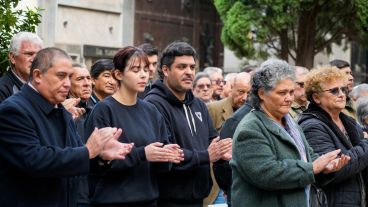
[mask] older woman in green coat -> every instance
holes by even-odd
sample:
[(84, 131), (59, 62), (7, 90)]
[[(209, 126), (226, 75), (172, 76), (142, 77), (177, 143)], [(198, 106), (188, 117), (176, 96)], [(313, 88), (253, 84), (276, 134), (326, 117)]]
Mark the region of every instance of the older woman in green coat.
[[(283, 60), (268, 60), (262, 64), (252, 77), (251, 101), (254, 108), (239, 124), (234, 135), (233, 156), (230, 163), (233, 173), (232, 196), (232, 207), (242, 206), (249, 207), (309, 207), (310, 187), (318, 178), (318, 173), (331, 173), (346, 165), (350, 158), (345, 155), (338, 156), (341, 150), (336, 150), (319, 157), (315, 154), (306, 141), (301, 129), (288, 114), (293, 100), (295, 74), (294, 69)], [(320, 182), (328, 182), (326, 179)]]

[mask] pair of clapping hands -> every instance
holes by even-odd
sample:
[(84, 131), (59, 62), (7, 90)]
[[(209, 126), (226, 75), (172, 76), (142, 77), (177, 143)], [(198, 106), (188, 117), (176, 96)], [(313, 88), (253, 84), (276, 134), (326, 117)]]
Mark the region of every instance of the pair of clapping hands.
[(216, 137), (216, 138), (212, 140), (208, 148), (208, 150), (210, 162), (215, 162), (219, 160), (220, 159), (227, 160), (231, 160), (232, 156), (232, 139), (230, 138), (221, 139), (218, 137)]
[[(85, 146), (89, 149), (90, 158), (95, 158), (98, 154), (102, 160), (110, 160), (125, 159), (125, 156), (131, 151), (134, 144), (132, 143), (122, 143), (118, 141), (119, 138), (123, 130), (120, 129), (109, 127), (99, 129), (95, 128), (88, 140)], [(182, 149), (180, 149), (180, 146), (176, 144), (164, 144), (159, 142), (155, 142), (148, 145), (144, 148), (146, 157), (147, 160), (151, 162), (166, 162), (179, 163), (184, 160), (184, 154)]]
[(317, 174), (321, 172), (325, 173), (325, 174), (337, 171), (341, 169), (343, 167), (349, 162), (351, 158), (349, 156), (342, 154), (340, 157), (339, 155), (341, 151), (342, 150), (338, 149), (322, 155), (315, 160), (313, 162), (313, 170), (314, 174)]

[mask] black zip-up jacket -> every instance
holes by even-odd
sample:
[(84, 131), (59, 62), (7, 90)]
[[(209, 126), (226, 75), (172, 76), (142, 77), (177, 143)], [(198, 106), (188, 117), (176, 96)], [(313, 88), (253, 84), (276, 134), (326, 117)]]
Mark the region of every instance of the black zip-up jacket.
[(351, 159), (347, 165), (340, 170), (334, 173), (334, 179), (328, 184), (322, 187), (327, 196), (328, 206), (349, 207), (360, 207), (362, 199), (366, 199), (362, 193), (362, 187), (366, 186), (365, 178), (363, 177), (365, 170), (368, 165), (368, 140), (363, 138), (363, 133), (359, 125), (350, 117), (342, 113), (339, 114), (340, 118), (349, 137), (349, 141), (338, 127), (332, 120), (327, 112), (315, 104), (311, 103), (301, 117), (299, 123), (303, 130), (307, 140), (316, 153), (321, 155), (337, 149), (341, 149), (341, 152), (351, 157)]
[(188, 90), (184, 101), (180, 101), (164, 84), (162, 81), (158, 80), (152, 86), (152, 88), (145, 98), (145, 100), (155, 105), (165, 119), (166, 124), (168, 128), (169, 138), (170, 142), (178, 144), (184, 151), (184, 160), (179, 164), (174, 164), (171, 171), (166, 173), (162, 173), (158, 175), (158, 182), (159, 186), (160, 200), (178, 203), (194, 202), (203, 200), (209, 193), (212, 186), (210, 174), (210, 163), (207, 149), (211, 140), (217, 136), (217, 133), (210, 117), (205, 104), (201, 101), (193, 96), (192, 92)]
[(90, 169), (88, 149), (84, 146), (76, 131), (75, 125), (69, 112), (60, 104), (55, 109), (55, 105), (48, 102), (44, 97), (26, 84), (21, 89), (21, 91), (3, 102), (0, 106), (0, 195), (0, 206), (35, 207), (47, 206), (60, 207), (73, 207), (77, 206), (78, 175), (87, 175)]

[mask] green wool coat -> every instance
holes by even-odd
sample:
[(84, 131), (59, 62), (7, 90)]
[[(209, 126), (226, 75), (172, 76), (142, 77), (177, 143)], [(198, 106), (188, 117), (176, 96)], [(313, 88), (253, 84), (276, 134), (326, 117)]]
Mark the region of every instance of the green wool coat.
[(302, 207), (307, 206), (307, 198), (305, 192), (305, 187), (315, 182), (315, 177), (313, 171), (312, 161), (318, 157), (309, 146), (300, 127), (299, 129), (306, 149), (308, 162), (301, 161), (297, 148), (285, 131), (279, 127), (262, 112), (254, 110), (242, 119), (237, 128), (234, 135), (233, 146), (233, 156), (230, 162), (232, 169), (233, 182), (232, 187), (232, 207)]

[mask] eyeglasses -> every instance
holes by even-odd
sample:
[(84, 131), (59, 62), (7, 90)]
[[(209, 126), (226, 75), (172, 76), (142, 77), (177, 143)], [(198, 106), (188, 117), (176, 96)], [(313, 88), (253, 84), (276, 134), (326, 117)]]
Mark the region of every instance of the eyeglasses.
[(202, 90), (206, 87), (207, 88), (209, 89), (211, 86), (210, 84), (200, 84), (196, 86), (198, 87), (198, 88)]
[(217, 85), (221, 85), (221, 82), (224, 86), (226, 83), (226, 82), (227, 81), (218, 79), (216, 80), (212, 80), (211, 82), (216, 84)]
[(295, 82), (300, 88), (304, 88), (305, 84), (304, 82)]
[(336, 96), (339, 95), (340, 91), (346, 95), (347, 93), (348, 95), (348, 87), (335, 87), (330, 89), (324, 90), (323, 90), (324, 92), (327, 91)]

